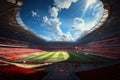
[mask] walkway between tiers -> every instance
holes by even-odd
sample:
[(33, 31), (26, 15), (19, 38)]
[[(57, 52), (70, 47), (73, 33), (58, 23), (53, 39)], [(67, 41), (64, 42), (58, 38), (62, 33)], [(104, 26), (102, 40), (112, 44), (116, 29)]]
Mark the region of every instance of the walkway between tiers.
[(50, 73), (42, 80), (79, 80), (78, 77), (73, 74), (72, 69), (70, 64), (64, 63), (59, 63), (55, 65), (50, 68), (52, 71), (50, 71)]

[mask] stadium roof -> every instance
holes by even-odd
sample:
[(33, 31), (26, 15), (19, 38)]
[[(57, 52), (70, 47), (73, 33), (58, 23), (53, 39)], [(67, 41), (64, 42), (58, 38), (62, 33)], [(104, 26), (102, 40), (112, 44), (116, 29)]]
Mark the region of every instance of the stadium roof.
[[(39, 43), (40, 44), (46, 43), (46, 42), (46, 41), (43, 39), (35, 35), (37, 34), (33, 33), (32, 33), (25, 28), (21, 27), (20, 26), (16, 21), (16, 14), (17, 14), (19, 10), (21, 5), (18, 5), (18, 3), (13, 1), (15, 1), (15, 0), (1, 0), (0, 3), (0, 4), (4, 5), (2, 6), (1, 7), (0, 12), (0, 16), (2, 20), (1, 22), (0, 20), (0, 33), (2, 38), (2, 36), (5, 37), (10, 38), (23, 41), (32, 43), (37, 44)], [(105, 37), (109, 37), (111, 35), (118, 34), (120, 33), (119, 29), (120, 31), (118, 24), (119, 26), (119, 20), (118, 22), (119, 15), (119, 11), (115, 9), (117, 8), (115, 7), (120, 7), (116, 5), (117, 1), (111, 2), (113, 1), (108, 2), (107, 0), (102, 0), (102, 1), (104, 5), (104, 14), (103, 16), (97, 25), (94, 25), (96, 26), (85, 33), (87, 34), (85, 34), (78, 39), (77, 40), (75, 43), (80, 43), (80, 44), (84, 43), (88, 43), (88, 42), (101, 39)], [(21, 2), (21, 4), (26, 0), (16, 0), (16, 1)], [(66, 43), (70, 43), (68, 42), (63, 42), (63, 44)], [(52, 43), (51, 42), (47, 42), (47, 43)], [(117, 24), (113, 24), (113, 22), (115, 23)], [(114, 6), (109, 6), (112, 5)], [(62, 43), (61, 41), (60, 43)], [(114, 27), (115, 26), (117, 27)], [(93, 37), (95, 38), (92, 38)]]

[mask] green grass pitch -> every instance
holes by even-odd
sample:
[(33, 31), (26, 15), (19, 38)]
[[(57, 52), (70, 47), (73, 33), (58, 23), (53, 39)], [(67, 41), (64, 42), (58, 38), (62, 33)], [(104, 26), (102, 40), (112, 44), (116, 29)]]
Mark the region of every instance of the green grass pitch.
[(60, 51), (56, 52), (46, 52), (31, 56), (30, 56), (23, 58), (19, 59), (21, 60), (34, 61), (38, 60), (44, 62), (85, 62), (88, 61), (86, 62), (91, 61), (103, 61), (104, 59), (103, 58), (90, 55), (87, 55), (82, 53), (70, 52), (65, 52)]

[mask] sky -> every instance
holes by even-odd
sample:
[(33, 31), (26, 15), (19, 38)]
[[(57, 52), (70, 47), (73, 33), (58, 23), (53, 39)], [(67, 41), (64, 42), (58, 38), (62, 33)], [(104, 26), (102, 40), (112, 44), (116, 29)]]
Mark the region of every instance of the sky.
[(24, 26), (24, 28), (29, 30), (34, 33), (38, 36), (46, 40), (47, 41), (75, 41), (79, 38), (86, 33), (98, 23), (103, 15), (104, 11), (103, 4), (100, 0), (27, 0), (22, 6), (18, 14), (17, 15), (17, 19), (19, 19), (18, 24), (19, 22), (21, 26)]

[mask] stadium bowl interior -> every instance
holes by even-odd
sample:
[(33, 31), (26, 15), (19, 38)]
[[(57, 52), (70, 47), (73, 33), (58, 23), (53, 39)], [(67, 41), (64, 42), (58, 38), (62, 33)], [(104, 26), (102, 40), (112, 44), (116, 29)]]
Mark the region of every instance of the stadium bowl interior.
[[(33, 32), (29, 31), (30, 30), (21, 23), (25, 23), (20, 20), (20, 19), (18, 14), (22, 8), (25, 2), (26, 3), (30, 1), (28, 0), (0, 0), (0, 54), (0, 80), (120, 80), (120, 10), (120, 6), (119, 0), (99, 0), (103, 3), (104, 7), (104, 12), (99, 22), (94, 27), (89, 30), (84, 34), (74, 41), (47, 41), (44, 39), (40, 37)], [(61, 9), (58, 5), (53, 8), (57, 8), (57, 13), (64, 8), (64, 5)], [(76, 0), (70, 0), (70, 5), (76, 1), (78, 1)], [(37, 13), (33, 12), (32, 12), (35, 17)], [(83, 1), (84, 0), (77, 0), (79, 1)], [(34, 0), (34, 2), (36, 1), (38, 0)], [(92, 1), (96, 1), (98, 0), (94, 0)], [(55, 1), (57, 0), (52, 0)]]

